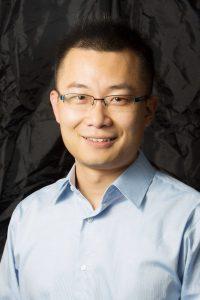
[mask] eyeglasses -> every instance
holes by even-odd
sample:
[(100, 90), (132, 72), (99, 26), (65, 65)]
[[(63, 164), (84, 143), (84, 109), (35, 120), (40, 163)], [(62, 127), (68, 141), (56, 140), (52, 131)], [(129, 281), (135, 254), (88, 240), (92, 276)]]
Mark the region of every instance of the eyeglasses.
[(132, 95), (112, 95), (106, 96), (103, 98), (94, 98), (94, 97), (90, 95), (73, 93), (59, 95), (59, 99), (63, 101), (64, 103), (68, 103), (72, 108), (79, 110), (86, 110), (90, 108), (90, 107), (94, 105), (95, 101), (103, 101), (105, 106), (109, 106), (111, 110), (120, 110), (122, 111), (123, 109), (130, 108), (135, 103), (143, 101), (148, 99), (150, 97), (147, 95), (136, 97)]

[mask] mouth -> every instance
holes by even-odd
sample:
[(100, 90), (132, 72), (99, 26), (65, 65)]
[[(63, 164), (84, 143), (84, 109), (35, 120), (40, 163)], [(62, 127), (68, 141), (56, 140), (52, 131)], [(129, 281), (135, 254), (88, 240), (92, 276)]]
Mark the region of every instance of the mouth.
[(86, 140), (94, 142), (100, 142), (98, 143), (104, 142), (108, 142), (112, 141), (116, 139), (115, 137), (113, 138), (100, 138), (88, 137), (84, 137)]
[(116, 137), (103, 137), (99, 138), (95, 137), (84, 137), (83, 135), (83, 138), (86, 142), (88, 145), (93, 146), (96, 148), (110, 148), (108, 147), (112, 146), (116, 139)]

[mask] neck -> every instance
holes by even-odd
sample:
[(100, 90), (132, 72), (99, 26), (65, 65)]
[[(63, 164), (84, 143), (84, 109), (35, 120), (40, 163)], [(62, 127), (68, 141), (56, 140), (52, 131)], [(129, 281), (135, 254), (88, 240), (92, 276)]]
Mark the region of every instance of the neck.
[(91, 168), (80, 163), (76, 161), (76, 181), (77, 187), (84, 196), (90, 203), (95, 210), (98, 207), (103, 195), (110, 184), (126, 170), (129, 165), (129, 164), (118, 168), (106, 170), (107, 169), (97, 169)]

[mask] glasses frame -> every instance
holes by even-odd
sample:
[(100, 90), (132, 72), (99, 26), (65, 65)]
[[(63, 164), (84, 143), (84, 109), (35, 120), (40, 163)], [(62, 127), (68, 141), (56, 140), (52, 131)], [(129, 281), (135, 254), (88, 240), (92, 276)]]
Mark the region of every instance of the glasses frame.
[(150, 96), (149, 95), (145, 95), (136, 97), (133, 95), (110, 95), (106, 96), (103, 98), (95, 98), (94, 96), (82, 93), (78, 94), (80, 93), (71, 93), (61, 94), (57, 91), (59, 95), (59, 100), (60, 100), (64, 102), (65, 100), (65, 96), (70, 95), (80, 95), (92, 97), (90, 98), (93, 99), (93, 103), (92, 101), (91, 106), (93, 106), (95, 101), (103, 101), (105, 105), (105, 106), (109, 106), (108, 102), (106, 100), (107, 97), (124, 97), (129, 96), (127, 97), (132, 97), (133, 103), (136, 103), (147, 100)]

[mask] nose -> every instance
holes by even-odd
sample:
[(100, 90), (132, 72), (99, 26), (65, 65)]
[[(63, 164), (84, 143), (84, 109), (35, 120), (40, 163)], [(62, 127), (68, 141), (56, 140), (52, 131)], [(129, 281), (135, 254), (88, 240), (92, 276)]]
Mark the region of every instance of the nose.
[(89, 126), (93, 126), (97, 128), (108, 127), (112, 125), (112, 120), (110, 116), (103, 100), (96, 100), (98, 101), (94, 101), (94, 103), (90, 109), (89, 110), (87, 116), (87, 125)]

